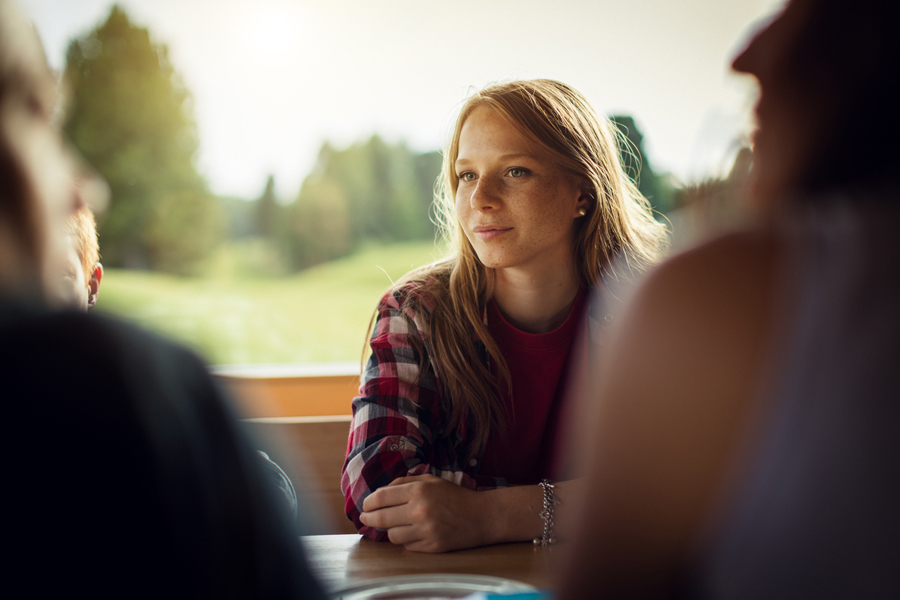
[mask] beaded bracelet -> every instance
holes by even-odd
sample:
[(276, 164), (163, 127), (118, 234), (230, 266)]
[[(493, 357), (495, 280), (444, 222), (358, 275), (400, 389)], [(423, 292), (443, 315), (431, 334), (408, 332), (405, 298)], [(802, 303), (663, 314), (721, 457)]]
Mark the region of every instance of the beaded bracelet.
[(543, 492), (543, 507), (539, 515), (543, 520), (544, 524), (543, 533), (542, 537), (533, 539), (533, 544), (543, 546), (554, 544), (556, 540), (554, 537), (554, 523), (553, 518), (555, 505), (559, 504), (559, 500), (556, 499), (554, 492), (554, 486), (549, 479), (544, 479), (539, 483)]

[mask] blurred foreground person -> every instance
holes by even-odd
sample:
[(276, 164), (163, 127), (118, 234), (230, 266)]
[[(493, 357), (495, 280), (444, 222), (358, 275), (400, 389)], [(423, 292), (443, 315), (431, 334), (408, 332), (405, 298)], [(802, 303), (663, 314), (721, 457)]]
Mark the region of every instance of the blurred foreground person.
[(72, 182), (74, 165), (50, 119), (55, 99), (54, 83), (32, 26), (8, 0), (0, 0), (0, 375), (4, 413), (9, 430), (4, 435), (6, 466), (4, 473), (7, 524), (3, 540), (13, 553), (6, 562), (7, 586), (30, 596), (62, 596), (78, 592), (103, 597), (209, 597), (320, 598), (322, 593), (310, 575), (283, 502), (274, 497), (257, 455), (238, 434), (236, 424), (202, 363), (192, 353), (120, 323), (75, 312), (53, 314), (43, 307), (59, 287), (60, 269), (66, 255), (67, 219), (83, 207)]
[(589, 483), (559, 577), (563, 598), (626, 597), (793, 598), (900, 598), (900, 376), (900, 251), (895, 241), (900, 225), (900, 118), (893, 90), (900, 86), (900, 4), (871, 0), (794, 0), (760, 33), (734, 62), (734, 69), (754, 75), (761, 85), (752, 193), (765, 221), (757, 229), (719, 239), (667, 262), (647, 279), (618, 328), (596, 387), (595, 443), (589, 454)]

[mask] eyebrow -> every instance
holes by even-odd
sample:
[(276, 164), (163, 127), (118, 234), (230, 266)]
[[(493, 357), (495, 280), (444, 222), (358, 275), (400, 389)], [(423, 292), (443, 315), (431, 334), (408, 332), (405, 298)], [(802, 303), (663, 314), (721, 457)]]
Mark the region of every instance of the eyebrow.
[[(532, 154), (528, 153), (508, 153), (510, 154), (505, 154), (498, 157), (497, 160), (508, 160), (520, 158), (526, 158), (530, 159), (537, 160), (537, 157)], [(455, 161), (455, 165), (464, 164), (471, 162), (471, 159), (464, 157), (463, 158), (459, 158)]]

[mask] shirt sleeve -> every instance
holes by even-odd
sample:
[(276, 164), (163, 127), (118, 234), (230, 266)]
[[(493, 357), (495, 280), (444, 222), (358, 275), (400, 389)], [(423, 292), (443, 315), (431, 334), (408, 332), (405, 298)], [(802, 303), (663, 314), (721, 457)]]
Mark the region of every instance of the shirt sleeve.
[[(362, 376), (359, 396), (353, 400), (353, 418), (341, 483), (345, 499), (345, 512), (362, 534), (376, 540), (387, 540), (386, 532), (362, 525), (359, 517), (365, 497), (399, 477), (432, 474), (471, 489), (490, 489), (504, 485), (505, 481), (490, 477), (470, 476), (459, 467), (450, 451), (448, 438), (454, 433), (448, 431), (441, 407), (440, 387), (432, 367), (428, 365), (423, 374), (420, 369), (420, 348), (425, 348), (425, 338), (410, 309), (403, 310), (398, 295), (389, 294), (381, 301), (370, 343), (372, 352)], [(416, 336), (424, 342), (416, 347), (410, 340), (410, 336)]]

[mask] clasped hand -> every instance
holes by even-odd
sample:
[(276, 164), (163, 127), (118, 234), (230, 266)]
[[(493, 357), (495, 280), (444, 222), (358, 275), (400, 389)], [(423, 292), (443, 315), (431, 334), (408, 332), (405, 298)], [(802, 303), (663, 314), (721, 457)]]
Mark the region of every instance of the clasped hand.
[(387, 486), (377, 490), (365, 499), (360, 519), (365, 525), (387, 531), (389, 540), (412, 551), (435, 553), (492, 543), (488, 529), (491, 521), (484, 493), (470, 490), (432, 475), (422, 475), (397, 478)]

